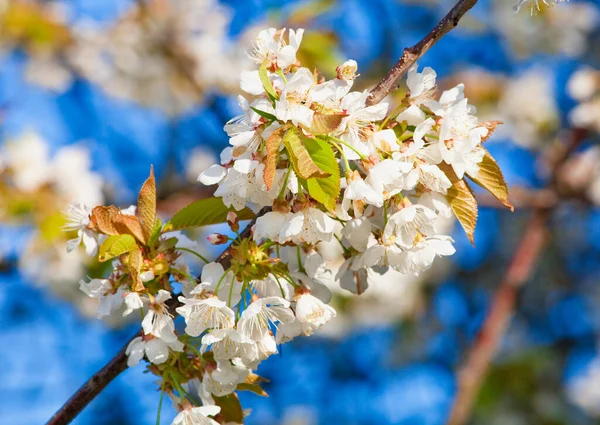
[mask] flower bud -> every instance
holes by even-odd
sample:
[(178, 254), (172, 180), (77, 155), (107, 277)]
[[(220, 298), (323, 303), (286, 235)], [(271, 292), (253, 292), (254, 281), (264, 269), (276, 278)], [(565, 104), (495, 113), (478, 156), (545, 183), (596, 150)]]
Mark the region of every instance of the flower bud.
[(240, 227), (239, 224), (239, 219), (236, 213), (232, 211), (231, 211), (227, 213), (227, 219), (226, 217), (227, 222), (231, 229), (233, 231), (237, 233), (238, 232)]
[(229, 239), (226, 235), (215, 233), (208, 236), (207, 239), (212, 245), (220, 245), (225, 244), (227, 243)]

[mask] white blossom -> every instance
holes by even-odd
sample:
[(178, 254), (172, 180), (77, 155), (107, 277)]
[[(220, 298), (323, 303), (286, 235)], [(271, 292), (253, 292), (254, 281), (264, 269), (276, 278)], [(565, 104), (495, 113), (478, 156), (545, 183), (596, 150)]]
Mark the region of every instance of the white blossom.
[(175, 309), (179, 314), (184, 317), (186, 324), (185, 332), (189, 335), (194, 337), (198, 336), (208, 329), (220, 329), (233, 327), (235, 320), (235, 313), (228, 307), (226, 302), (222, 301), (216, 297), (211, 297), (203, 299), (179, 297), (179, 300), (185, 305)]
[(97, 254), (98, 246), (98, 234), (90, 229), (88, 228), (89, 222), (89, 215), (91, 211), (82, 204), (71, 204), (65, 213), (67, 222), (63, 227), (63, 231), (77, 231), (77, 237), (68, 241), (67, 244), (67, 251), (70, 252), (76, 249), (83, 242), (87, 255), (94, 256)]
[(149, 309), (142, 322), (142, 327), (146, 335), (152, 335), (163, 340), (168, 343), (171, 343), (177, 340), (172, 316), (169, 312), (165, 302), (171, 298), (171, 294), (167, 291), (161, 289), (151, 302), (150, 301)]
[(320, 300), (309, 293), (304, 293), (297, 297), (295, 309), (296, 315), (299, 322), (302, 323), (303, 333), (306, 335), (311, 335), (319, 328), (336, 316), (336, 312), (334, 308), (324, 303)]
[(244, 336), (257, 342), (263, 339), (269, 332), (269, 325), (277, 326), (278, 322), (287, 323), (294, 321), (294, 315), (290, 307), (289, 301), (277, 296), (274, 297), (260, 298), (252, 302), (243, 312), (239, 321), (237, 327)]
[(173, 419), (172, 425), (219, 425), (219, 423), (213, 419), (209, 418), (209, 416), (215, 416), (221, 411), (221, 407), (214, 405), (204, 405), (206, 406), (192, 407), (183, 410)]
[(123, 288), (115, 288), (109, 279), (91, 279), (90, 281), (80, 280), (80, 289), (91, 298), (97, 299), (100, 301), (97, 308), (97, 314), (99, 318), (110, 314), (121, 306), (123, 301)]
[(136, 337), (127, 345), (126, 354), (128, 356), (127, 363), (128, 367), (133, 367), (138, 364), (145, 355), (152, 364), (161, 364), (167, 361), (169, 354), (169, 349), (179, 352), (183, 351), (184, 344), (177, 340), (168, 342), (158, 338)]

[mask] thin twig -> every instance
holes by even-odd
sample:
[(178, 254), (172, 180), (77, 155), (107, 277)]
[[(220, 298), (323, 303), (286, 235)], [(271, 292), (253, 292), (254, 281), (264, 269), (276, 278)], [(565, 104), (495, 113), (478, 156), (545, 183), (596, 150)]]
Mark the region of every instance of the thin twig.
[[(448, 425), (464, 425), (469, 418), (478, 393), (491, 363), (509, 324), (514, 310), (519, 289), (526, 283), (534, 270), (543, 251), (546, 239), (548, 221), (552, 212), (560, 202), (555, 202), (549, 205), (540, 205), (533, 208), (532, 214), (505, 275), (493, 298), (485, 320), (457, 375), (457, 394), (447, 422)], [(563, 165), (584, 139), (586, 135), (585, 130), (575, 129), (570, 132), (568, 143), (559, 148), (553, 163), (550, 167), (551, 175), (550, 183), (547, 190), (559, 195), (557, 178)]]
[(402, 56), (394, 66), (382, 80), (377, 85), (371, 92), (366, 105), (373, 105), (378, 103), (390, 93), (397, 85), (398, 80), (404, 76), (417, 60), (421, 58), (431, 47), (445, 35), (458, 25), (461, 18), (476, 4), (478, 0), (460, 0), (438, 24), (434, 29), (425, 36), (426, 37), (413, 46), (405, 49)]

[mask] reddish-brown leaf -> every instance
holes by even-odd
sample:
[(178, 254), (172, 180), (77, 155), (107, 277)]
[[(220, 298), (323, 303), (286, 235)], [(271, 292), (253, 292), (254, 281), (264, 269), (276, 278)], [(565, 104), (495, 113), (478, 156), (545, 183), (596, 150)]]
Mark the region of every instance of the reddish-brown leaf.
[(156, 219), (156, 187), (153, 169), (151, 166), (150, 171), (150, 175), (143, 185), (138, 195), (137, 214), (140, 220), (144, 237), (144, 241), (147, 241), (152, 232)]

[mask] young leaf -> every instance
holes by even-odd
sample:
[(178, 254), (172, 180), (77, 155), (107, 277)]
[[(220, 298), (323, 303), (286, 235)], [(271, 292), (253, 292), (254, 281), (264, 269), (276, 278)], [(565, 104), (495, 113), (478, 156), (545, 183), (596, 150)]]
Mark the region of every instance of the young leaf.
[[(200, 200), (193, 202), (179, 211), (172, 217), (170, 221), (166, 223), (163, 229), (163, 233), (172, 231), (222, 223), (226, 222), (227, 214), (231, 209), (226, 207), (223, 203), (222, 199), (213, 197)], [(240, 220), (245, 220), (254, 218), (255, 214), (247, 208), (236, 212)]]
[(116, 229), (119, 234), (129, 234), (133, 236), (140, 242), (145, 245), (147, 240), (145, 235), (140, 221), (138, 217), (131, 215), (123, 214), (119, 212), (113, 221), (114, 228)]
[(326, 135), (338, 128), (342, 120), (347, 114), (323, 114), (315, 113), (313, 116), (312, 124), (310, 129), (310, 133), (317, 135)]
[(129, 254), (129, 269), (133, 282), (133, 291), (143, 291), (144, 287), (143, 283), (140, 278), (140, 274), (143, 263), (143, 256), (141, 250), (137, 244), (136, 244)]
[(92, 209), (90, 216), (90, 228), (98, 232), (108, 235), (115, 235), (120, 233), (115, 229), (113, 222), (114, 218), (121, 212), (114, 206), (97, 206)]
[(277, 118), (273, 115), (269, 113), (265, 112), (251, 106), (250, 105), (250, 109), (251, 109), (260, 116), (270, 121), (277, 121)]
[(478, 209), (475, 197), (471, 189), (464, 180), (456, 180), (448, 190), (446, 197), (451, 208), (458, 220), (472, 245), (474, 245), (474, 234), (476, 226), (478, 214)]
[(271, 190), (276, 172), (283, 131), (285, 131), (285, 127), (281, 127), (272, 133), (267, 139), (265, 143), (266, 149), (266, 161), (263, 176), (264, 182), (268, 190)]
[(307, 187), (310, 196), (323, 205), (332, 213), (335, 209), (336, 203), (340, 193), (340, 172), (339, 165), (330, 144), (321, 138), (313, 139), (307, 138), (306, 147), (308, 153), (316, 165), (322, 170), (326, 172), (328, 176), (323, 178), (315, 177), (307, 180)]
[(471, 178), (474, 182), (485, 189), (503, 204), (514, 212), (514, 208), (508, 199), (509, 193), (508, 188), (501, 171), (498, 165), (491, 155), (487, 151), (481, 163), (479, 163), (480, 170), (476, 178)]
[(213, 396), (216, 405), (221, 407), (221, 411), (218, 415), (222, 422), (220, 423), (232, 423), (241, 424), (245, 421), (243, 419), (244, 417), (241, 405), (236, 393), (232, 393), (225, 396), (217, 397), (218, 396)]
[(137, 214), (140, 220), (145, 240), (147, 240), (152, 232), (156, 218), (156, 187), (153, 169), (151, 166), (150, 171), (150, 175), (143, 185), (138, 195)]
[(265, 91), (272, 100), (278, 100), (279, 97), (272, 84), (269, 78), (267, 68), (266, 70), (267, 61), (265, 60), (259, 68), (259, 76), (262, 83)]
[(101, 263), (123, 254), (132, 251), (137, 245), (135, 238), (127, 233), (123, 235), (111, 235), (103, 242), (99, 248), (98, 255), (98, 259)]
[(141, 223), (138, 217), (131, 215), (123, 214), (119, 209), (114, 206), (97, 206), (92, 211), (90, 215), (90, 228), (104, 234), (108, 235), (129, 234), (135, 237), (140, 243), (145, 244), (146, 238), (142, 229)]
[(478, 208), (476, 200), (472, 190), (464, 179), (459, 179), (451, 166), (444, 162), (437, 165), (446, 175), (452, 184), (447, 193), (446, 198), (451, 208), (458, 220), (472, 245), (474, 245), (474, 235), (478, 214)]
[(322, 178), (329, 177), (332, 173), (320, 169), (310, 155), (306, 147), (315, 140), (305, 136), (297, 127), (292, 127), (286, 134), (283, 139), (283, 142), (291, 159), (294, 170), (299, 177), (306, 179), (317, 177)]

